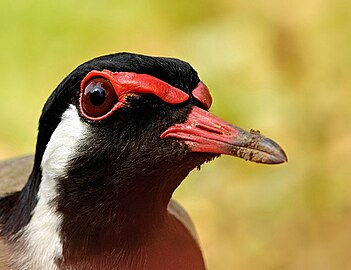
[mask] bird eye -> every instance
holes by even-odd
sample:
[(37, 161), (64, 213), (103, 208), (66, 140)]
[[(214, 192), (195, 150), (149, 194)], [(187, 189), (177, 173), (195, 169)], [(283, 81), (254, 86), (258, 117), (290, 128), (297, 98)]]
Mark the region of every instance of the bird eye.
[(88, 116), (93, 117), (100, 117), (104, 115), (110, 111), (118, 101), (118, 98), (114, 89), (111, 83), (107, 80), (103, 78), (94, 78), (86, 84), (82, 97), (82, 107), (84, 111)]

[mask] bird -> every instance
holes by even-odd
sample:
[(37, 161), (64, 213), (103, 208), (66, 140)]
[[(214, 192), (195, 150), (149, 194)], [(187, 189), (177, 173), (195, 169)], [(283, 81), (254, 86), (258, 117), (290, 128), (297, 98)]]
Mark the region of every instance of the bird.
[(247, 131), (220, 118), (209, 112), (212, 102), (210, 91), (190, 64), (178, 59), (121, 52), (97, 57), (78, 66), (57, 86), (44, 105), (39, 123), (35, 155), (3, 162), (0, 166), (0, 181), (8, 190), (1, 190), (0, 205), (0, 247), (3, 267), (11, 269), (78, 269), (207, 269), (194, 225), (184, 208), (171, 197), (173, 193), (190, 171), (224, 154), (238, 157), (250, 161), (267, 164), (279, 164), (287, 161), (287, 157), (282, 147), (256, 130)]

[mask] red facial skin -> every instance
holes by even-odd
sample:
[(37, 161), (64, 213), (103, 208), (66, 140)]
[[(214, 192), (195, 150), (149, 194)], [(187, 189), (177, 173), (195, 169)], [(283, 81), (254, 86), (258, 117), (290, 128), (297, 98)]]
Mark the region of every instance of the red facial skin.
[(212, 103), (212, 97), (207, 87), (204, 83), (200, 81), (193, 91), (192, 90), (192, 94), (207, 110), (211, 107)]
[[(123, 105), (128, 94), (151, 94), (155, 95), (165, 102), (172, 104), (178, 104), (186, 101), (189, 99), (189, 95), (179, 89), (172, 86), (161, 80), (146, 74), (139, 74), (131, 72), (112, 72), (108, 70), (98, 71), (93, 70), (87, 74), (87, 76), (81, 81), (80, 105), (80, 109), (84, 117), (88, 119), (98, 121), (106, 118)], [(85, 113), (82, 107), (82, 98), (85, 87), (90, 80), (98, 77), (105, 78), (112, 84), (118, 97), (118, 101), (112, 109), (105, 115), (98, 117), (91, 117)]]

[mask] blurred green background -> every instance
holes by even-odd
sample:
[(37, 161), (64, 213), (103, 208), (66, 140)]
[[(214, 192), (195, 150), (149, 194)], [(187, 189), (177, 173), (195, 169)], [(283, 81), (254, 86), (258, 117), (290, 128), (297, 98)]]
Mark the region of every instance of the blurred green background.
[(34, 152), (37, 124), (41, 109), (47, 97), (60, 81), (79, 64), (98, 55), (122, 51), (181, 58), (191, 63), (211, 90), (214, 98), (213, 113), (246, 129), (254, 128), (279, 142), (288, 153), (289, 163), (276, 166), (264, 166), (229, 157), (223, 157), (192, 173), (177, 191), (175, 197), (182, 203), (192, 216), (198, 230), (209, 269), (351, 269), (351, 25), (351, 0), (246, 1), (242, 0), (148, 1), (45, 1), (1, 0), (0, 5), (0, 79), (0, 160)]

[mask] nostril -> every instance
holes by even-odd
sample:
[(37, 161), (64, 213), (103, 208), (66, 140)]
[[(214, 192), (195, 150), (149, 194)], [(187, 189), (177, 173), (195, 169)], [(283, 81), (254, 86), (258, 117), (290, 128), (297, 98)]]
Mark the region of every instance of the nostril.
[(223, 131), (219, 129), (222, 127), (218, 125), (213, 126), (213, 127), (200, 124), (197, 124), (196, 127), (205, 131), (216, 134), (220, 135), (224, 135)]

